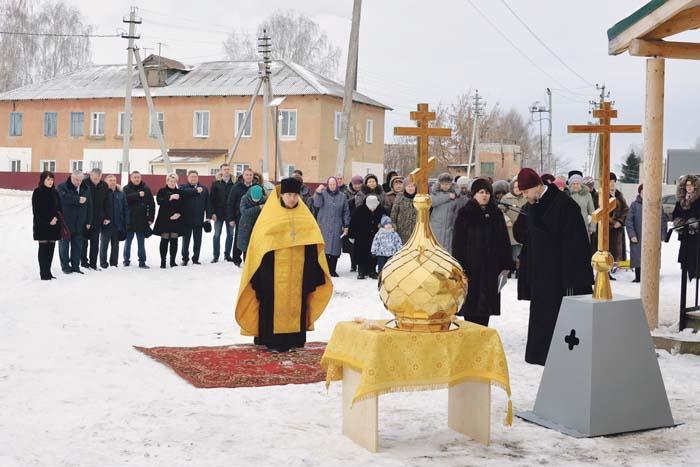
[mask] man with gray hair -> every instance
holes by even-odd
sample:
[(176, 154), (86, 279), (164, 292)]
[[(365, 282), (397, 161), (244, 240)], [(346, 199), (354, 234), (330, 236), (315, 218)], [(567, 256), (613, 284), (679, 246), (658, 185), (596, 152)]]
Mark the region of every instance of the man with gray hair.
[(70, 233), (70, 238), (59, 240), (59, 255), (62, 271), (67, 274), (76, 273), (83, 274), (80, 268), (80, 262), (82, 249), (83, 233), (85, 229), (89, 230), (92, 222), (92, 212), (89, 189), (83, 182), (83, 175), (81, 171), (74, 171), (65, 182), (58, 186), (58, 190), (62, 205), (64, 222)]
[[(89, 188), (91, 202), (92, 216), (92, 220), (91, 227), (85, 231), (85, 237), (83, 242), (81, 264), (83, 268), (89, 268), (93, 270), (97, 270), (97, 259), (99, 251), (100, 234), (102, 229), (111, 222), (111, 205), (109, 201), (110, 190), (106, 182), (102, 180), (102, 170), (98, 168), (93, 168), (88, 177), (85, 178), (84, 183)], [(89, 258), (88, 255), (88, 243), (89, 245)]]

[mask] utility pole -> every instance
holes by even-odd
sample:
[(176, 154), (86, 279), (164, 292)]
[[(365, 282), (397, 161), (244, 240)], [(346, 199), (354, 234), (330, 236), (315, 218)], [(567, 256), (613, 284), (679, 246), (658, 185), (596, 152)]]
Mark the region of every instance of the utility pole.
[(348, 153), (349, 137), (349, 133), (351, 118), (351, 112), (353, 100), (353, 92), (356, 87), (357, 81), (358, 47), (359, 49), (359, 31), (362, 0), (354, 0), (351, 31), (349, 41), (344, 88), (344, 94), (341, 119), (341, 129), (338, 147), (336, 166), (336, 175), (345, 175), (345, 165)]
[(267, 34), (266, 30), (263, 30), (263, 37), (258, 38), (258, 52), (262, 54), (263, 60), (260, 71), (262, 76), (261, 77), (263, 96), (263, 156), (262, 167), (263, 177), (266, 181), (270, 179), (269, 174), (269, 125), (267, 120), (264, 115), (265, 111), (268, 107), (269, 101), (269, 96), (267, 86), (268, 81), (269, 83), (271, 56), (270, 58), (271, 46), (270, 38)]
[(552, 112), (552, 93), (550, 89), (546, 87), (546, 94), (547, 92), (549, 114), (548, 123), (549, 123), (548, 128), (548, 162), (551, 167), (552, 163), (552, 129), (553, 125)]
[[(542, 121), (546, 119), (549, 120), (549, 128), (548, 159), (547, 168), (551, 169), (552, 154), (551, 153), (551, 129), (552, 125), (551, 120), (551, 91), (547, 87), (548, 101), (548, 107), (537, 101), (530, 106), (531, 120), (534, 122), (539, 122), (540, 150), (540, 160), (539, 164), (540, 174), (544, 172), (545, 167), (544, 162), (543, 135), (542, 128)], [(535, 114), (539, 115), (535, 120)], [(543, 114), (547, 114), (547, 117), (543, 117)]]
[(472, 165), (474, 165), (474, 173), (476, 177), (480, 174), (480, 170), (477, 171), (477, 167), (481, 168), (479, 164), (480, 160), (478, 149), (479, 140), (478, 136), (479, 128), (479, 117), (481, 116), (486, 104), (484, 101), (482, 104), (482, 98), (479, 93), (477, 88), (473, 97), (472, 113), (473, 121), (471, 140), (469, 151), (469, 159), (467, 167), (467, 178), (470, 178)]
[(129, 18), (123, 18), (123, 22), (129, 24), (129, 30), (128, 34), (122, 33), (121, 37), (128, 40), (127, 55), (126, 82), (125, 101), (124, 122), (122, 126), (123, 136), (123, 148), (121, 170), (121, 183), (124, 184), (128, 182), (129, 166), (129, 148), (131, 133), (131, 108), (132, 86), (133, 60), (134, 40), (141, 37), (135, 33), (135, 29), (136, 25), (142, 22), (141, 18), (137, 18), (137, 7), (131, 7), (130, 11)]

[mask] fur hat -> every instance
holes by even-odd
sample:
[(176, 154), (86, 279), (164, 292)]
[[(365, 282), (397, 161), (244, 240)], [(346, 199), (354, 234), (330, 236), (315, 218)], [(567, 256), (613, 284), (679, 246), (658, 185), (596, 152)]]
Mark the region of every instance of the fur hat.
[(448, 173), (441, 173), (438, 177), (438, 183), (453, 183), (453, 180), (452, 176)]
[(374, 195), (371, 195), (366, 197), (365, 203), (370, 210), (374, 210), (378, 207), (380, 203), (378, 198)]
[(509, 192), (510, 190), (510, 185), (507, 181), (501, 180), (499, 180), (492, 184), (493, 192), (496, 193), (502, 193), (504, 194)]
[(301, 190), (302, 186), (302, 182), (296, 178), (292, 177), (288, 177), (281, 181), (281, 189), (280, 194), (289, 193), (295, 193), (299, 194)]
[(256, 202), (260, 201), (263, 197), (263, 190), (261, 186), (259, 185), (253, 185), (248, 189), (248, 193), (249, 193), (252, 200)]
[(472, 194), (475, 195), (482, 189), (488, 191), (490, 195), (493, 195), (493, 188), (487, 179), (481, 178), (477, 178), (472, 182), (471, 189)]
[(461, 176), (457, 179), (456, 184), (457, 186), (461, 188), (464, 187), (468, 187), (469, 185), (469, 179), (465, 176)]
[(579, 175), (579, 176), (583, 177), (583, 173), (581, 171), (577, 170), (573, 170), (568, 172), (568, 179), (572, 179), (570, 178), (575, 175)]
[(518, 174), (517, 179), (519, 189), (522, 191), (533, 188), (537, 186), (542, 184), (542, 180), (534, 170), (530, 168), (522, 168)]
[(377, 184), (378, 185), (379, 185), (379, 181), (376, 175), (370, 173), (365, 176), (363, 181), (365, 185), (366, 185), (369, 179), (374, 179)]
[(393, 224), (392, 220), (389, 216), (383, 215), (381, 219), (380, 224), (381, 227), (386, 227), (384, 226), (389, 225)]
[(394, 184), (397, 182), (401, 182), (403, 185), (403, 177), (396, 175), (395, 176), (391, 178), (390, 184), (390, 188), (394, 189)]
[(576, 182), (583, 184), (583, 178), (581, 175), (577, 174), (574, 174), (570, 176), (568, 180), (568, 185), (572, 185), (574, 183), (578, 183)]

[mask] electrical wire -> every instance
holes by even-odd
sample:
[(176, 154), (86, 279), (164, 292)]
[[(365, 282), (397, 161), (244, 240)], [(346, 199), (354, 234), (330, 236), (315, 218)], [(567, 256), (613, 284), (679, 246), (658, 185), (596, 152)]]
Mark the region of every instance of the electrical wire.
[(570, 66), (557, 54), (534, 32), (528, 25), (511, 7), (506, 0), (501, 0), (501, 2), (523, 26), (541, 45), (567, 69), (590, 87), (595, 87), (595, 85), (590, 82)]
[(0, 34), (8, 35), (29, 36), (59, 37), (73, 37), (96, 38), (120, 38), (122, 34), (114, 34), (110, 35), (102, 34), (71, 34), (49, 33), (18, 32), (4, 31), (0, 31)]

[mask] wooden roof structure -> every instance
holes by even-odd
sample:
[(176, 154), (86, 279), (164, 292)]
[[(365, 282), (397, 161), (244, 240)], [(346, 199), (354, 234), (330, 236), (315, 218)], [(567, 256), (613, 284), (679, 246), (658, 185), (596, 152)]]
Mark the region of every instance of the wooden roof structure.
[(700, 28), (700, 0), (652, 0), (636, 11), (611, 27), (608, 31), (608, 54), (617, 55), (627, 51), (634, 56), (700, 60), (700, 44), (695, 43), (666, 41), (665, 38), (687, 31)]

